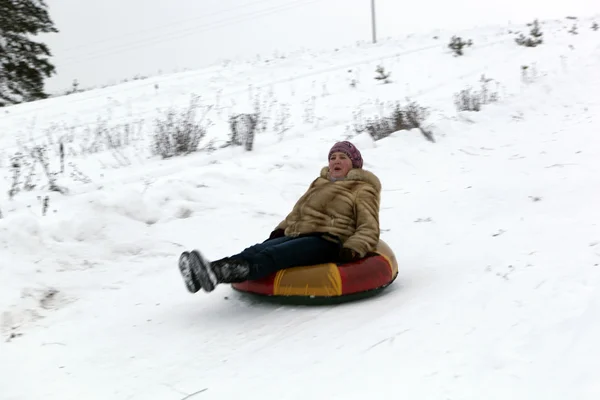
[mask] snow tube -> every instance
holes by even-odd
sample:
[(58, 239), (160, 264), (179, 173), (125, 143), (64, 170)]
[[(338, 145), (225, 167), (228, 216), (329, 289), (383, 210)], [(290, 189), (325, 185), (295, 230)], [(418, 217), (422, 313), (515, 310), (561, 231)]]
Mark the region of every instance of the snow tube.
[(359, 260), (344, 264), (328, 263), (295, 267), (281, 270), (264, 278), (232, 284), (233, 288), (238, 291), (267, 297), (274, 300), (295, 303), (320, 303), (325, 304), (351, 300), (376, 294), (391, 284), (396, 278), (398, 274), (398, 266), (396, 258), (392, 250), (384, 241), (380, 239), (376, 251)]

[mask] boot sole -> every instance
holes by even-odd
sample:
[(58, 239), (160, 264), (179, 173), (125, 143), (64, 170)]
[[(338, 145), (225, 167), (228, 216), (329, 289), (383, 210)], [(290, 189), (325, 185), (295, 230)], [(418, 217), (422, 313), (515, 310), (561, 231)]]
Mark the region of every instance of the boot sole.
[(201, 289), (201, 285), (195, 277), (193, 271), (190, 266), (190, 262), (189, 257), (190, 253), (186, 251), (182, 253), (179, 259), (178, 264), (179, 270), (182, 276), (185, 285), (187, 290), (191, 293), (196, 293)]
[(203, 290), (207, 292), (212, 292), (215, 288), (218, 282), (215, 274), (210, 267), (210, 263), (203, 257), (199, 251), (194, 250), (189, 253), (189, 262), (190, 268), (194, 274), (197, 278)]

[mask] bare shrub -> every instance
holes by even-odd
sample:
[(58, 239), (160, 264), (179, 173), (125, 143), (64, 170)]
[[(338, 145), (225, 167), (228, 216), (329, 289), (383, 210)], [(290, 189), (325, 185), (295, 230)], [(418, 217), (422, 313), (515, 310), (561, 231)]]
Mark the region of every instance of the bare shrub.
[[(64, 158), (66, 155), (77, 156), (93, 154), (107, 151), (114, 152), (120, 149), (126, 148), (138, 142), (143, 142), (147, 140), (144, 129), (146, 123), (143, 119), (112, 125), (110, 115), (99, 117), (91, 124), (79, 125), (53, 124), (45, 133), (47, 141), (53, 151), (59, 156), (62, 150)], [(61, 166), (61, 172), (65, 171)]]
[(196, 152), (201, 139), (206, 135), (207, 126), (203, 121), (211, 107), (206, 107), (204, 114), (199, 122), (196, 119), (196, 114), (199, 107), (197, 103), (198, 97), (193, 97), (188, 108), (180, 113), (173, 109), (169, 110), (155, 120), (155, 128), (153, 136), (151, 151), (152, 155), (159, 155), (164, 159)]
[(538, 79), (539, 75), (536, 64), (534, 62), (531, 66), (527, 65), (522, 65), (521, 68), (521, 81), (525, 84), (530, 84), (534, 82)]
[(12, 180), (11, 187), (8, 192), (9, 199), (12, 199), (20, 190), (19, 186), (21, 177), (23, 161), (24, 157), (23, 153), (17, 152), (11, 157), (10, 162), (10, 169), (12, 173)]
[(131, 165), (131, 162), (127, 156), (123, 153), (122, 148), (125, 147), (119, 139), (119, 137), (111, 135), (111, 131), (106, 131), (106, 141), (111, 152), (112, 157), (113, 156), (120, 166), (126, 166)]
[(459, 93), (456, 93), (455, 96), (454, 103), (458, 111), (480, 111), (483, 104), (482, 100), (480, 96), (479, 92), (471, 90), (473, 88), (462, 89)]
[(277, 109), (273, 125), (273, 129), (277, 134), (280, 138), (280, 140), (284, 138), (285, 133), (293, 127), (290, 122), (291, 117), (290, 104), (286, 103), (281, 103)]
[(49, 196), (45, 196), (42, 201), (42, 216), (45, 216), (49, 207)]
[(64, 175), (65, 169), (65, 154), (64, 143), (61, 141), (59, 145), (59, 153), (61, 169), (61, 173), (63, 173)]
[(428, 141), (435, 142), (432, 132), (424, 128), (423, 124), (429, 115), (429, 111), (424, 107), (413, 101), (407, 104), (404, 109), (404, 118), (408, 122), (407, 126), (411, 129), (418, 128)]
[(244, 146), (246, 151), (252, 151), (253, 148), (254, 138), (258, 125), (259, 119), (259, 113), (254, 113), (250, 114), (246, 113), (232, 115), (229, 119), (230, 133), (230, 138), (226, 145), (240, 146)]
[(56, 173), (53, 173), (50, 169), (50, 164), (49, 159), (47, 153), (47, 146), (35, 146), (32, 152), (32, 154), (34, 157), (41, 165), (48, 181), (48, 185), (47, 189), (51, 191), (55, 191), (65, 195), (68, 191), (67, 189), (61, 186), (57, 185), (56, 180)]
[(35, 153), (35, 147), (33, 150), (29, 150), (28, 156), (22, 157), (22, 167), (28, 171), (26, 175), (25, 180), (23, 183), (23, 191), (29, 191), (35, 189), (36, 185), (34, 179), (36, 176), (36, 167), (38, 163), (38, 158)]
[(315, 122), (316, 116), (315, 110), (316, 106), (316, 96), (313, 95), (308, 99), (304, 101), (304, 105), (303, 120), (304, 123), (311, 124)]
[(599, 27), (599, 24), (596, 22), (594, 22), (591, 28), (592, 30), (597, 31), (598, 31)]
[(77, 181), (85, 184), (90, 183), (93, 181), (77, 167), (77, 165), (72, 162), (69, 162), (70, 170), (71, 168), (70, 177), (75, 181)]
[(480, 80), (481, 87), (478, 91), (471, 88), (464, 89), (454, 95), (454, 103), (458, 111), (480, 111), (483, 105), (489, 104), (498, 101), (499, 96), (497, 90), (494, 91), (490, 90), (488, 86), (492, 79), (487, 79), (483, 74)]
[[(47, 185), (43, 188), (63, 194), (68, 194), (68, 189), (57, 184), (56, 178), (58, 173), (51, 171), (50, 162), (48, 155), (48, 146), (44, 145), (36, 145), (31, 148), (26, 147), (12, 156), (10, 160), (10, 168), (12, 175), (11, 187), (8, 192), (9, 199), (13, 199), (15, 195), (22, 191), (30, 191), (39, 186), (36, 182), (36, 168), (39, 164), (43, 171), (47, 181)], [(27, 171), (24, 178), (22, 180), (25, 171)]]
[(391, 112), (387, 115), (382, 114), (366, 120), (366, 122), (356, 122), (356, 114), (354, 129), (356, 133), (368, 132), (371, 137), (375, 140), (379, 140), (389, 136), (395, 132), (403, 130), (411, 130), (417, 128), (422, 132), (426, 139), (433, 142), (435, 141), (431, 133), (423, 128), (423, 123), (428, 116), (429, 112), (426, 108), (421, 106), (417, 102), (413, 101), (404, 106), (397, 102), (394, 104)]

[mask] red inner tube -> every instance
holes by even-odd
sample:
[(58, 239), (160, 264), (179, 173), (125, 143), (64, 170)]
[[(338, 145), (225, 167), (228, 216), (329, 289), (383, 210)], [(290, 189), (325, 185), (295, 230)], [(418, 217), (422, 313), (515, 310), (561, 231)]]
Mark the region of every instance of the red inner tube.
[(382, 254), (374, 253), (364, 258), (353, 262), (342, 264), (331, 263), (307, 266), (295, 267), (281, 270), (262, 279), (233, 284), (234, 288), (241, 291), (272, 296), (299, 296), (324, 297), (341, 296), (363, 292), (380, 288), (390, 284), (395, 278), (398, 272), (394, 261)]

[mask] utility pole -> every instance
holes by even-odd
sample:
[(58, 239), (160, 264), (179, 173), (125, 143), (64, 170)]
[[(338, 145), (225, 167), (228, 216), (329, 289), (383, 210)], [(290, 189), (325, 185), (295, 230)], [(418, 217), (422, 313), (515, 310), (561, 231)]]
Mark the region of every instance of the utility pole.
[(371, 4), (372, 24), (372, 38), (374, 45), (377, 41), (376, 32), (376, 17), (375, 4), (375, 0), (371, 0)]

